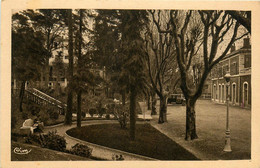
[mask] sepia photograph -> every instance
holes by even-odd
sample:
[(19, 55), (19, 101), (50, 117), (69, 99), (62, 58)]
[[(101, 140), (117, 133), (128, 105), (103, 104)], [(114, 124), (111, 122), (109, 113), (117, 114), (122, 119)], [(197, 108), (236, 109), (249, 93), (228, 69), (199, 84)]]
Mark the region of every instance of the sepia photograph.
[[(138, 9), (86, 7), (73, 8), (41, 7), (10, 8), (9, 39), (10, 54), (9, 59), (9, 85), (6, 91), (10, 102), (8, 118), (9, 145), (5, 145), (5, 150), (9, 150), (9, 162), (18, 164), (27, 163), (37, 163), (43, 161), (82, 161), (79, 163), (124, 163), (124, 161), (144, 161), (153, 165), (157, 161), (172, 161), (167, 166), (173, 168), (175, 161), (198, 163), (202, 161), (243, 161), (248, 164), (253, 158), (259, 157), (259, 153), (254, 157), (252, 152), (253, 134), (252, 119), (253, 113), (259, 111), (254, 107), (255, 97), (251, 95), (259, 90), (251, 83), (251, 74), (257, 77), (257, 72), (253, 70), (252, 52), (255, 46), (251, 40), (258, 37), (252, 33), (252, 24), (253, 9), (213, 9), (175, 8), (174, 6), (166, 8), (146, 8)], [(258, 161), (254, 166), (260, 166)], [(49, 165), (53, 162), (43, 162)], [(259, 136), (258, 132), (254, 137)]]

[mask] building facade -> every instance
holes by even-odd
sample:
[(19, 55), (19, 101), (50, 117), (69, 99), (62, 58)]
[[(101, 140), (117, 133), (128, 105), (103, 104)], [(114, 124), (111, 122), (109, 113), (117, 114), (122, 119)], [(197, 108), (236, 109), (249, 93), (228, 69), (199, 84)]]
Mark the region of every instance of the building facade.
[[(236, 51), (235, 46), (232, 46), (230, 54), (229, 54), (213, 68), (211, 72), (212, 88), (212, 101), (223, 103), (227, 102), (226, 101), (227, 90), (230, 96), (230, 104), (235, 105), (242, 107), (251, 107), (251, 47), (250, 43), (249, 38), (245, 38), (244, 41), (243, 47), (237, 50)], [(224, 77), (229, 72), (231, 76), (230, 81), (228, 87)]]

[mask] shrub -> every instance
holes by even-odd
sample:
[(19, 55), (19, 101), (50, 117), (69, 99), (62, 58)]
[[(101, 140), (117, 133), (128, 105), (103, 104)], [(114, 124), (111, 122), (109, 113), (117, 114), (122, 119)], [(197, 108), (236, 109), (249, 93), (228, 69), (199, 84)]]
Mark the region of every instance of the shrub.
[(113, 154), (112, 156), (112, 160), (119, 161), (123, 161), (124, 159), (123, 155), (121, 155)]
[(26, 107), (27, 111), (32, 112), (30, 113), (34, 116), (37, 116), (39, 114), (40, 110), (40, 109), (39, 105), (34, 103), (30, 101), (28, 101)]
[(107, 114), (113, 114), (115, 109), (115, 103), (110, 103), (106, 105), (107, 110), (106, 111)]
[(30, 134), (30, 136), (27, 136), (25, 139), (25, 143), (32, 144), (37, 144), (42, 145), (41, 141), (42, 143), (41, 137), (37, 134)]
[(106, 112), (106, 108), (101, 108), (99, 112), (99, 116), (102, 117), (104, 113), (105, 115)]
[(81, 112), (81, 115), (84, 119), (86, 117), (86, 113), (85, 112)]
[(92, 152), (92, 149), (87, 146), (88, 145), (84, 145), (82, 144), (78, 143), (73, 146), (72, 147), (71, 151), (69, 151), (73, 154), (85, 157), (90, 157)]
[(58, 135), (56, 131), (51, 131), (53, 132), (48, 132), (48, 134), (47, 135), (43, 135), (43, 133), (40, 137), (40, 141), (41, 141), (40, 143), (42, 146), (43, 147), (59, 151), (65, 151), (66, 149), (66, 142), (65, 138), (59, 135)]
[(46, 110), (42, 109), (39, 114), (39, 120), (43, 122), (43, 123), (47, 123), (47, 122), (50, 118), (50, 117)]
[(91, 116), (92, 118), (94, 114), (96, 114), (97, 109), (96, 111), (96, 108), (91, 108), (90, 110), (89, 108), (89, 113)]
[(127, 123), (129, 120), (129, 109), (125, 106), (118, 104), (120, 105), (117, 105), (115, 106), (114, 115), (118, 121), (122, 129), (123, 128), (125, 129), (127, 125)]
[(50, 107), (50, 109), (49, 107), (47, 111), (50, 116), (51, 119), (53, 119), (57, 120), (59, 117), (59, 113), (57, 109), (53, 107)]
[(26, 112), (22, 112), (22, 118), (25, 119), (23, 120), (28, 119), (28, 113)]
[(108, 114), (107, 113), (105, 117), (107, 118), (105, 119), (110, 119), (110, 115)]

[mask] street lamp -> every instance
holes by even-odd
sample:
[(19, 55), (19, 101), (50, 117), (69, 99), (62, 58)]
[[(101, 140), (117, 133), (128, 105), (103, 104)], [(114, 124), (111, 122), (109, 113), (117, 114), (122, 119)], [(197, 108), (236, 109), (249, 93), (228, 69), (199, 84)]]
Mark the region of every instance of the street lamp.
[(231, 148), (230, 132), (229, 125), (229, 90), (228, 92), (229, 87), (230, 77), (231, 77), (230, 73), (227, 73), (224, 77), (226, 81), (226, 90), (227, 88), (226, 95), (227, 109), (226, 124), (225, 140), (225, 146), (223, 151), (227, 152), (231, 152), (232, 151)]

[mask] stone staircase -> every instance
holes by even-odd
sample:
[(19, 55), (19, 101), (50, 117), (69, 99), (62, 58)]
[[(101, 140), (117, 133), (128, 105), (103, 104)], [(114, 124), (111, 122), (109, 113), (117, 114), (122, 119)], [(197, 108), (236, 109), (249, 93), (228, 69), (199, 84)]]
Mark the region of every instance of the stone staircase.
[(52, 106), (56, 108), (59, 112), (59, 114), (65, 114), (65, 112), (67, 105), (56, 99), (48, 95), (43, 92), (42, 92), (35, 88), (27, 88), (25, 91), (25, 97), (26, 99), (42, 106)]

